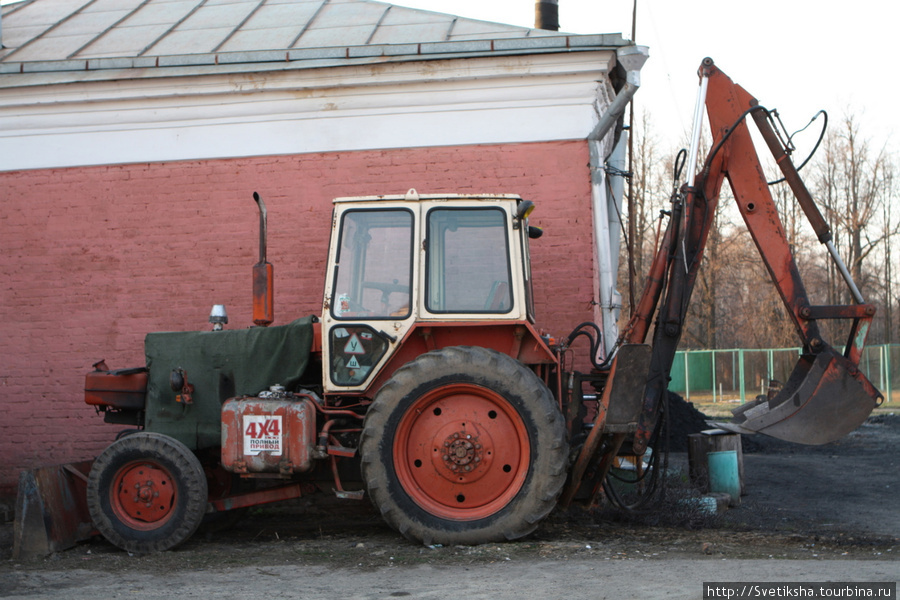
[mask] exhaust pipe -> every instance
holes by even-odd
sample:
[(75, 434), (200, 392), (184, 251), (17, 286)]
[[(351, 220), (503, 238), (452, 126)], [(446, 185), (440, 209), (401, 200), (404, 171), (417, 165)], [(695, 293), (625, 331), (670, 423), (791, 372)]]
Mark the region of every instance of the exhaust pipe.
[(256, 326), (266, 327), (274, 321), (273, 284), (273, 265), (266, 260), (267, 242), (267, 213), (265, 203), (257, 192), (253, 192), (253, 197), (259, 208), (260, 214), (260, 224), (259, 261), (253, 268), (253, 321)]
[(544, 30), (559, 31), (558, 4), (558, 0), (536, 0), (535, 5), (535, 28)]

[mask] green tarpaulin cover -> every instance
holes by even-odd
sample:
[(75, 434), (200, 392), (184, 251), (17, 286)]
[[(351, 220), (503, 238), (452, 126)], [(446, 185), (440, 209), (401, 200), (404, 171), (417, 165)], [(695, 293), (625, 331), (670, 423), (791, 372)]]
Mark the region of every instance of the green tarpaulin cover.
[[(313, 317), (307, 317), (282, 326), (220, 331), (150, 333), (145, 338), (145, 351), (149, 375), (146, 405), (145, 429), (174, 437), (192, 449), (219, 446), (221, 437), (220, 424), (221, 406), (229, 397), (255, 395), (278, 383), (290, 391), (294, 389), (307, 367), (313, 336)], [(192, 404), (179, 403), (170, 385), (171, 372), (179, 368), (184, 370), (187, 380), (194, 387)]]

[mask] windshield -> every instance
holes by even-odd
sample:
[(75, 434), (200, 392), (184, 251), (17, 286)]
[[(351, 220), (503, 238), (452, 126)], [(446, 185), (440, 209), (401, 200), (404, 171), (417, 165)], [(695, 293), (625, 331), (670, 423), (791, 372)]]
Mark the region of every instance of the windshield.
[(341, 219), (340, 238), (336, 267), (331, 310), (334, 317), (340, 319), (379, 318), (404, 318), (410, 315), (413, 217), (410, 211), (403, 209), (384, 210), (351, 210), (344, 213)]

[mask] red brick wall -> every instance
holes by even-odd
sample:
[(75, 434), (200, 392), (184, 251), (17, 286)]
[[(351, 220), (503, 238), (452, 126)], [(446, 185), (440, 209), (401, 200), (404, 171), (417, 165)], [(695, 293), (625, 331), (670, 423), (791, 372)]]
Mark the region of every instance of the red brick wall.
[(2, 286), (0, 290), (0, 456), (0, 492), (12, 492), (20, 469), (93, 457), (109, 443), (121, 426), (106, 425), (83, 400), (84, 375), (95, 361), (105, 358), (110, 368), (143, 365), (142, 339), (148, 331), (206, 329), (211, 304), (226, 303), (232, 328), (250, 325), (251, 267), (258, 258), (258, 214), (251, 193), (259, 190), (269, 209), (269, 261), (275, 264), (276, 324), (320, 311), (332, 197), (403, 193), (412, 186), (422, 193), (516, 193), (537, 203), (532, 222), (545, 228), (545, 236), (532, 245), (538, 324), (552, 334), (565, 335), (577, 323), (590, 319), (593, 291), (588, 151), (584, 141), (370, 151), (0, 173), (3, 206), (0, 214)]

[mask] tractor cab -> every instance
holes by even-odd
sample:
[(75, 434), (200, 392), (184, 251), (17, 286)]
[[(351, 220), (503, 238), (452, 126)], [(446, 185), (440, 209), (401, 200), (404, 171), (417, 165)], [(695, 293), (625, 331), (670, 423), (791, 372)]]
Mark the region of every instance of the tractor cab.
[(324, 386), (327, 391), (365, 390), (413, 330), (427, 324), (456, 323), (534, 322), (530, 267), (528, 257), (528, 234), (527, 215), (533, 205), (514, 195), (419, 195), (412, 189), (406, 195), (336, 199), (323, 307)]

